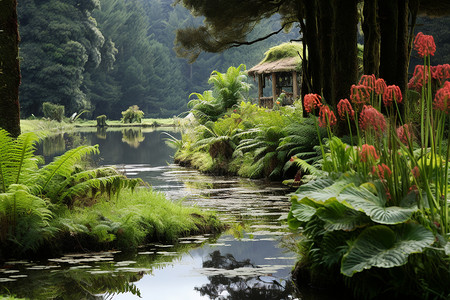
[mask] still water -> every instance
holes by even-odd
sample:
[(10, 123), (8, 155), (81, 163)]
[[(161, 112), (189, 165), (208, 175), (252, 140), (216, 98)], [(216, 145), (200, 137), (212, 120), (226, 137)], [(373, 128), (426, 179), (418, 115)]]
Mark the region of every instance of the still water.
[[(205, 209), (217, 211), (221, 219), (230, 225), (230, 229), (219, 236), (206, 235), (182, 238), (174, 245), (152, 244), (144, 245), (135, 253), (108, 252), (77, 254), (71, 254), (43, 261), (11, 261), (0, 267), (0, 294), (10, 293), (19, 297), (35, 299), (221, 299), (312, 299), (295, 290), (290, 278), (290, 273), (296, 260), (295, 254), (288, 250), (294, 238), (287, 228), (286, 219), (290, 204), (287, 196), (288, 190), (281, 185), (262, 181), (220, 176), (209, 176), (172, 164), (174, 151), (166, 145), (164, 131), (149, 129), (128, 129), (124, 130), (94, 132), (81, 132), (57, 135), (49, 138), (39, 145), (38, 152), (44, 156), (47, 162), (67, 149), (82, 144), (99, 144), (100, 155), (94, 158), (98, 165), (114, 165), (131, 177), (140, 177), (175, 202), (183, 199), (184, 205), (195, 205)], [(179, 137), (177, 132), (170, 133)]]

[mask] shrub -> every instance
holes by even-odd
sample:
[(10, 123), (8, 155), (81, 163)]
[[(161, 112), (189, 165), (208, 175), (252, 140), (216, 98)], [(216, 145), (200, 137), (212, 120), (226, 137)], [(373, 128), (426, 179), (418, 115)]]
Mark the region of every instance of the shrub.
[(136, 105), (132, 105), (134, 106), (130, 106), (127, 110), (122, 112), (122, 117), (121, 122), (124, 123), (141, 123), (144, 112), (138, 109), (140, 108)]
[(97, 126), (100, 127), (107, 126), (106, 121), (107, 119), (106, 115), (101, 115), (96, 118), (97, 122)]
[(43, 105), (43, 111), (44, 117), (61, 122), (64, 116), (65, 110), (65, 109), (63, 105), (59, 105), (48, 102), (44, 102)]

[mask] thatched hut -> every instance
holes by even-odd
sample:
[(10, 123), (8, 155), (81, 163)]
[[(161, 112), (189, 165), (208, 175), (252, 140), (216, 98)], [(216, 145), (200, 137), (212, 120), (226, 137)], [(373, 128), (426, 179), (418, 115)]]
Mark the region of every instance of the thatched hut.
[[(265, 58), (257, 65), (248, 70), (248, 74), (256, 79), (258, 77), (258, 100), (259, 106), (272, 108), (274, 103), (276, 102), (281, 93), (285, 93), (286, 96), (285, 101), (291, 103), (299, 97), (299, 91), (301, 71), (301, 61), (302, 45), (299, 43), (286, 43), (269, 49), (265, 54)], [(266, 85), (266, 81), (272, 81), (272, 96), (264, 98), (263, 91)]]

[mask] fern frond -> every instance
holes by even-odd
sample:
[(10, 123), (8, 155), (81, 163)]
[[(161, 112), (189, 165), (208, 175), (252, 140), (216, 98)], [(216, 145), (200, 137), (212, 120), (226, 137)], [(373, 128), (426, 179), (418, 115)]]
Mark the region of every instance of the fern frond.
[(49, 183), (54, 177), (56, 175), (60, 175), (66, 178), (70, 177), (73, 170), (73, 166), (81, 160), (84, 156), (91, 154), (95, 154), (99, 153), (98, 145), (93, 146), (80, 146), (74, 149), (69, 150), (62, 155), (54, 159), (54, 161), (40, 169), (41, 179), (38, 185), (41, 191), (45, 191)]

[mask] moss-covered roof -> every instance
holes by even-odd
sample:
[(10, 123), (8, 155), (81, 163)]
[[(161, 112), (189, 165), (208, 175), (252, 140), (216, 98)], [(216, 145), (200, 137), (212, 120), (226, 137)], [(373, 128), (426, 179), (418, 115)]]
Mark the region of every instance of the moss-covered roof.
[(264, 59), (257, 65), (248, 70), (248, 74), (252, 76), (259, 74), (265, 74), (281, 72), (291, 72), (295, 70), (299, 71), (301, 64), (301, 59), (300, 57), (303, 53), (303, 48), (301, 43), (286, 43), (270, 48), (265, 54)]
[(288, 43), (284, 43), (277, 46), (275, 46), (271, 48), (267, 51), (265, 53), (265, 57), (260, 63), (272, 62), (278, 60), (286, 58), (297, 57), (299, 58), (299, 52), (302, 56), (303, 48), (302, 43), (298, 43), (290, 42)]

